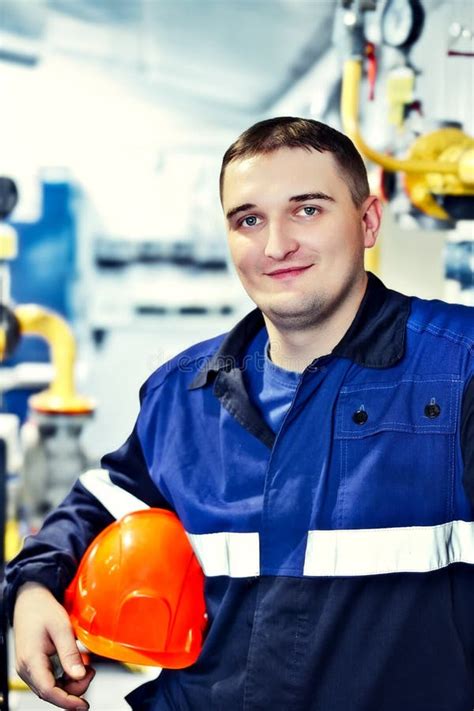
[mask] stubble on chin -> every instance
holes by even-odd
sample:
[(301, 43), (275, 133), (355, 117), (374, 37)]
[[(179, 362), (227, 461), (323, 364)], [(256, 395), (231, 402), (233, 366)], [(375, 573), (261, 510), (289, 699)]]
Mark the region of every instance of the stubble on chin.
[(289, 332), (310, 329), (322, 324), (328, 317), (330, 310), (327, 298), (322, 297), (309, 299), (304, 303), (293, 306), (291, 304), (273, 305), (269, 304), (260, 308), (265, 315), (274, 325), (279, 330)]
[(312, 294), (298, 304), (284, 303), (269, 303), (260, 308), (265, 315), (274, 325), (280, 331), (290, 332), (321, 328), (328, 324), (338, 312), (343, 312), (348, 301), (352, 300), (355, 285), (355, 281), (349, 280), (348, 284), (335, 295), (324, 292), (319, 294)]

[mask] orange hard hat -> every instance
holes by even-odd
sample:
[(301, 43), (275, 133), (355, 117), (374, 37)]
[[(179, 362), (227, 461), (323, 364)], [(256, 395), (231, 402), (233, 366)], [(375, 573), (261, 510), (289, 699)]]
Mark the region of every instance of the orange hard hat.
[(182, 525), (176, 515), (166, 510), (152, 508), (131, 513), (104, 529), (88, 548), (82, 559), (76, 574), (65, 593), (65, 605), (77, 637), (91, 652), (125, 662), (181, 669), (195, 662), (201, 650), (203, 635), (207, 619), (204, 598), (204, 576)]

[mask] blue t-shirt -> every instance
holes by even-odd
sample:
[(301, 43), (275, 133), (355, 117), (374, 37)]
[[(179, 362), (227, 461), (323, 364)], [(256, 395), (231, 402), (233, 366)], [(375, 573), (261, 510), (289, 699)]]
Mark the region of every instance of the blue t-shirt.
[(247, 352), (244, 367), (244, 380), (251, 400), (261, 412), (266, 422), (273, 431), (277, 433), (291, 404), (301, 377), (301, 373), (286, 370), (278, 366), (271, 361), (268, 353), (269, 349), (268, 334), (264, 327), (252, 341)]

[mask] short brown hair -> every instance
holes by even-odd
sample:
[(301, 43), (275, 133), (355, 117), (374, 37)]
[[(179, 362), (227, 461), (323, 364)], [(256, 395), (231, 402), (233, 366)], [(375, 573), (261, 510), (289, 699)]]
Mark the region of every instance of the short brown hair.
[(308, 150), (312, 148), (320, 152), (328, 152), (332, 154), (340, 173), (347, 182), (354, 203), (358, 208), (370, 193), (366, 169), (361, 156), (350, 139), (345, 135), (330, 126), (312, 119), (293, 117), (276, 117), (258, 122), (242, 133), (239, 137), (226, 151), (223, 158), (220, 175), (220, 196), (222, 202), (224, 176), (227, 165), (233, 161), (273, 152), (281, 148), (303, 148)]

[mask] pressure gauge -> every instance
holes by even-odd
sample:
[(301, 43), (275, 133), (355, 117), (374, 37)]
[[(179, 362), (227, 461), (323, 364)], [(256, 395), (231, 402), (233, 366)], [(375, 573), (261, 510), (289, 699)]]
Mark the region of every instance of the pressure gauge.
[(419, 38), (423, 28), (425, 13), (420, 0), (387, 0), (382, 16), (382, 36), (385, 43), (393, 47), (401, 49), (407, 49), (413, 45)]
[(9, 216), (17, 204), (18, 198), (18, 193), (16, 185), (10, 178), (4, 177), (0, 177), (0, 220), (2, 220)]

